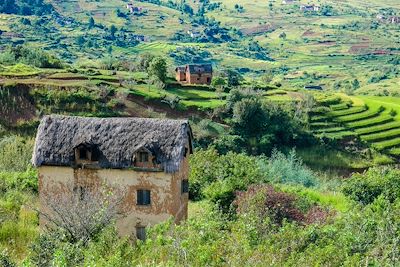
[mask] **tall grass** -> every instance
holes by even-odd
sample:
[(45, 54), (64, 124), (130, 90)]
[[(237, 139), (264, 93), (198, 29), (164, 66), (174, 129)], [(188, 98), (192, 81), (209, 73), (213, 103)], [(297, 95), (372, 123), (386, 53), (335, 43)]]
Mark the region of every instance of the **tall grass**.
[(31, 166), (31, 160), (34, 142), (33, 138), (28, 138), (28, 139), (18, 136), (7, 136), (0, 139), (0, 171), (19, 171), (23, 172)]

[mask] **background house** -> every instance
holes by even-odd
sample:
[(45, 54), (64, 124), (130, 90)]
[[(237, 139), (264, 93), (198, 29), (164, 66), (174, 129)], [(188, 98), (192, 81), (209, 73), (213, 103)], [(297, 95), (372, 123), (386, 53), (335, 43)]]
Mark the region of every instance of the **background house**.
[(212, 65), (210, 64), (189, 64), (184, 66), (180, 66), (175, 69), (176, 73), (176, 79), (178, 82), (190, 84), (207, 84), (207, 85), (211, 84), (213, 73)]
[[(143, 239), (145, 227), (158, 223), (172, 217), (178, 222), (187, 218), (188, 192), (188, 156), (192, 151), (192, 131), (187, 121), (181, 120), (130, 118), (109, 118), (105, 119), (61, 116), (46, 116), (42, 120), (38, 129), (33, 158), (33, 164), (38, 167), (39, 179), (39, 192), (41, 209), (44, 213), (48, 207), (46, 201), (50, 197), (71, 192), (86, 192), (90, 190), (100, 190), (107, 188), (114, 190), (122, 190), (126, 192), (119, 206), (122, 217), (117, 219), (117, 228), (120, 234), (126, 236), (137, 236)], [(46, 224), (45, 220), (41, 217), (41, 224)]]
[(301, 5), (300, 8), (301, 11), (313, 11), (317, 12), (320, 11), (321, 7), (317, 5), (311, 4), (313, 5)]
[(294, 0), (283, 0), (282, 3), (282, 4), (287, 5), (293, 4), (294, 2)]

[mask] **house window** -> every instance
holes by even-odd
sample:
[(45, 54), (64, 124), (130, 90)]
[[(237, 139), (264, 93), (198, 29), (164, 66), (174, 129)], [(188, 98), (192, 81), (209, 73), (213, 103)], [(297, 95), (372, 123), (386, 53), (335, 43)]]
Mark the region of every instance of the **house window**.
[(88, 158), (88, 149), (87, 151), (86, 147), (82, 146), (78, 148), (79, 154), (79, 159), (82, 160), (87, 160)]
[(76, 159), (83, 161), (98, 161), (100, 157), (100, 152), (96, 145), (89, 146), (85, 145), (79, 145), (75, 150), (75, 155)]
[(185, 179), (186, 180), (182, 180), (181, 183), (181, 193), (184, 194), (189, 192), (189, 181)]
[(207, 83), (210, 83), (211, 82), (211, 78), (209, 77), (207, 77)]
[(146, 239), (146, 231), (145, 227), (141, 226), (137, 226), (136, 229), (136, 236), (138, 240), (145, 241)]
[(149, 156), (147, 152), (139, 152), (138, 155), (138, 162), (144, 163), (149, 161)]
[(151, 194), (150, 190), (146, 190), (140, 189), (142, 190), (137, 190), (137, 205), (150, 205), (151, 203)]

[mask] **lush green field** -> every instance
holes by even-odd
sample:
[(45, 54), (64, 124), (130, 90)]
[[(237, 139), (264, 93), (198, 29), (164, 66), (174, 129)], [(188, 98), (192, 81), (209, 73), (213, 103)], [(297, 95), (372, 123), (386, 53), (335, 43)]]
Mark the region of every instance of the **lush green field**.
[(340, 139), (352, 136), (357, 136), (371, 147), (389, 155), (398, 156), (398, 150), (400, 147), (400, 98), (396, 97), (362, 96), (348, 96), (340, 94), (342, 101), (350, 100), (354, 101), (353, 106), (349, 107), (341, 103), (330, 106), (333, 111), (329, 112), (325, 116), (320, 115), (314, 116), (319, 120), (327, 120), (326, 124), (314, 124), (314, 132), (319, 135), (323, 134), (334, 139)]
[[(365, 2), (359, 1), (319, 1), (324, 11), (307, 13), (300, 11), (299, 5), (307, 1), (286, 5), (278, 1), (270, 3), (266, 1), (240, 1), (241, 10), (237, 9), (232, 1), (210, 1), (201, 17), (197, 13), (202, 2), (190, 0), (185, 2), (192, 8), (193, 14), (179, 10), (162, 1), (161, 5), (144, 2), (135, 3), (145, 10), (139, 14), (129, 14), (126, 8), (126, 2), (121, 0), (91, 2), (87, 1), (50, 1), (55, 7), (60, 16), (70, 17), (73, 22), (63, 24), (63, 18), (56, 21), (44, 15), (42, 22), (38, 16), (26, 16), (30, 23), (22, 23), (23, 16), (17, 15), (0, 14), (0, 29), (12, 35), (4, 39), (3, 44), (23, 41), (35, 47), (43, 47), (73, 64), (90, 66), (97, 65), (110, 56), (116, 59), (132, 61), (140, 54), (149, 53), (165, 56), (169, 60), (171, 71), (175, 65), (192, 60), (190, 56), (179, 62), (171, 56), (171, 52), (180, 51), (184, 48), (191, 47), (210, 53), (206, 60), (215, 64), (217, 71), (227, 68), (237, 69), (249, 79), (260, 76), (266, 70), (274, 72), (272, 83), (280, 84), (285, 88), (300, 88), (309, 85), (320, 85), (325, 89), (379, 95), (396, 94), (396, 88), (399, 84), (398, 74), (393, 70), (396, 66), (396, 57), (399, 49), (398, 38), (399, 25), (379, 23), (375, 17), (390, 5), (394, 13), (399, 12), (399, 5), (395, 3), (388, 5), (385, 1), (377, 0)], [(215, 27), (199, 21), (196, 16), (205, 20), (215, 21), (219, 26), (226, 29), (231, 36), (230, 40), (216, 41), (192, 38), (188, 35), (187, 30), (196, 30), (205, 36), (206, 29)], [(119, 37), (125, 34), (145, 35), (147, 42), (126, 41), (128, 37)], [(116, 41), (109, 38), (109, 29), (113, 25), (117, 28)], [(88, 22), (92, 16), (96, 25), (88, 30)], [(208, 10), (209, 5), (221, 3), (219, 7)], [(258, 42), (257, 48), (252, 47), (253, 41)], [(217, 33), (214, 39), (220, 38)]]

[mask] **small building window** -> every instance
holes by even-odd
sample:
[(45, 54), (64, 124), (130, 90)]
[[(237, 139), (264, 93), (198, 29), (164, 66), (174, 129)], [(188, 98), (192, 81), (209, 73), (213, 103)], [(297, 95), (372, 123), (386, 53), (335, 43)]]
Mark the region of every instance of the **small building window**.
[(79, 159), (82, 160), (87, 160), (89, 159), (89, 155), (87, 154), (89, 154), (87, 148), (83, 146), (82, 146), (78, 148), (79, 155)]
[(150, 205), (151, 203), (151, 194), (150, 190), (146, 190), (140, 189), (142, 190), (137, 190), (137, 205)]
[(82, 144), (75, 148), (75, 157), (77, 160), (84, 161), (98, 161), (100, 157), (100, 152), (97, 146), (95, 145), (88, 145)]
[(137, 226), (136, 229), (136, 237), (138, 240), (145, 241), (146, 239), (146, 228), (142, 226)]
[(184, 194), (189, 192), (189, 181), (185, 179), (186, 180), (182, 180), (181, 183), (181, 193)]
[(138, 162), (144, 163), (149, 161), (149, 154), (146, 152), (139, 152), (138, 155)]

